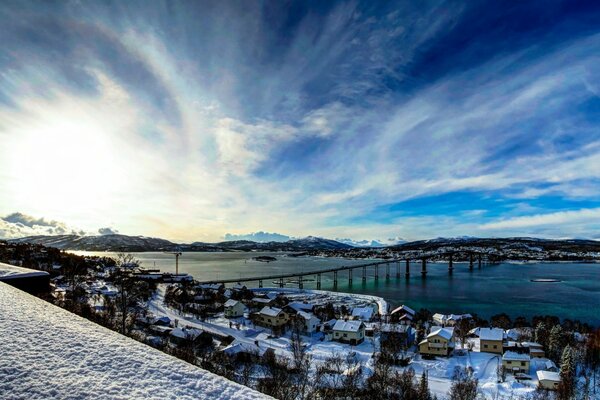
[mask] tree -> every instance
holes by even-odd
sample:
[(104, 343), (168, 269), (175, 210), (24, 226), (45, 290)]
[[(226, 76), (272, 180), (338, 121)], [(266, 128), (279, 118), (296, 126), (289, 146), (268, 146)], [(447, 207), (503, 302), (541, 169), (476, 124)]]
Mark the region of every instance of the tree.
[(145, 296), (147, 296), (149, 289), (149, 285), (145, 282), (136, 281), (132, 276), (130, 272), (131, 266), (141, 264), (130, 254), (125, 254), (121, 253), (117, 255), (117, 267), (113, 276), (114, 283), (118, 291), (114, 301), (115, 308), (120, 317), (118, 324), (118, 329), (123, 334), (129, 333), (129, 328), (132, 324), (138, 307)]
[(591, 371), (593, 383), (592, 385), (594, 395), (596, 392), (596, 378), (598, 371), (600, 368), (600, 328), (594, 331), (588, 335), (585, 346), (584, 358), (584, 362), (587, 368)]
[(451, 388), (449, 394), (449, 400), (475, 400), (477, 396), (477, 385), (478, 383), (476, 379), (472, 377), (472, 374), (467, 371), (458, 367), (455, 371)]
[(492, 327), (495, 327), (500, 328), (504, 330), (508, 330), (512, 327), (512, 323), (510, 318), (506, 313), (503, 313), (492, 316), (490, 320)]
[(432, 399), (431, 393), (428, 386), (428, 377), (424, 370), (421, 376), (419, 383), (416, 400), (432, 400)]
[(561, 352), (562, 352), (565, 345), (565, 336), (561, 326), (559, 325), (554, 325), (550, 332), (548, 344), (548, 355), (554, 362), (558, 362), (561, 356)]
[(463, 348), (465, 347), (466, 339), (468, 335), (471, 328), (471, 320), (468, 318), (461, 318), (457, 323), (455, 327), (455, 334), (459, 339)]
[(574, 352), (570, 346), (566, 346), (563, 351), (561, 358), (560, 375), (560, 381), (557, 393), (558, 400), (568, 400), (573, 398), (575, 391), (575, 386), (576, 384), (575, 379), (576, 369)]
[(547, 349), (549, 338), (549, 333), (547, 328), (544, 322), (542, 321), (537, 324), (535, 330), (535, 342), (539, 343), (540, 344), (545, 348)]

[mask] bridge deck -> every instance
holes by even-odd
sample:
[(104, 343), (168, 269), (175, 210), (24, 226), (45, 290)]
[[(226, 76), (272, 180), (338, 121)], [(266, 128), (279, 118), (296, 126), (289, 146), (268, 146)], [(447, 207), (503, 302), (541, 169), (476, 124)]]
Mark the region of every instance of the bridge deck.
[[(398, 258), (361, 264), (346, 266), (332, 268), (320, 270), (315, 270), (282, 274), (278, 274), (262, 276), (247, 277), (241, 278), (221, 279), (202, 281), (197, 282), (200, 284), (230, 283), (247, 282), (282, 279), (307, 276), (351, 270), (359, 268), (395, 263), (408, 260), (411, 261), (426, 259), (433, 257), (445, 256), (454, 254), (457, 252), (450, 252), (446, 253), (440, 253), (421, 255), (417, 257), (412, 257)], [(474, 254), (482, 254), (478, 252), (468, 252)]]

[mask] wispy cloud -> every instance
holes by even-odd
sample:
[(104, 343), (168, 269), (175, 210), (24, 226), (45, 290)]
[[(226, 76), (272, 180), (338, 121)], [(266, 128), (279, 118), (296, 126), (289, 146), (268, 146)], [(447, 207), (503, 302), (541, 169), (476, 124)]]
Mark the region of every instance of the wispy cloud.
[[(92, 231), (113, 222), (123, 232), (167, 237), (176, 240), (217, 241), (228, 232), (288, 232), (294, 236), (313, 235), (360, 238), (405, 237), (409, 239), (466, 234), (541, 233), (552, 236), (593, 235), (595, 224), (582, 218), (578, 227), (561, 228), (507, 225), (509, 221), (583, 209), (570, 201), (592, 201), (600, 195), (600, 152), (597, 54), (600, 49), (600, 33), (581, 16), (600, 15), (598, 8), (578, 9), (522, 5), (509, 10), (440, 1), (378, 5), (351, 1), (316, 5), (299, 3), (287, 8), (280, 4), (188, 3), (8, 3), (0, 6), (0, 35), (5, 39), (0, 54), (0, 212), (19, 210), (35, 215), (52, 215)], [(410, 203), (460, 191), (491, 199), (484, 208), (464, 202), (441, 216), (442, 202), (426, 208)]]

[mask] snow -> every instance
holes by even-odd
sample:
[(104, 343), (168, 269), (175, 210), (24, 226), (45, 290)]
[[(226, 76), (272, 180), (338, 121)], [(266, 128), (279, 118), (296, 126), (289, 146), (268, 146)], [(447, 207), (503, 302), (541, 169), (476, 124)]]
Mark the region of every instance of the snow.
[(438, 335), (448, 340), (452, 339), (453, 335), (453, 332), (446, 328), (443, 328), (432, 331), (426, 338), (430, 338)]
[(363, 324), (362, 321), (348, 321), (338, 320), (333, 327), (334, 332), (335, 331), (356, 332), (357, 332)]
[(506, 351), (502, 357), (503, 360), (518, 361), (530, 361), (530, 357), (529, 354), (523, 354), (510, 351)]
[(352, 309), (352, 315), (353, 317), (357, 317), (360, 319), (364, 321), (370, 321), (373, 316), (373, 312), (374, 312), (373, 308), (369, 307), (357, 307)]
[(282, 311), (281, 309), (272, 307), (271, 307), (266, 306), (261, 309), (260, 314), (273, 317), (277, 317)]
[(10, 399), (53, 399), (72, 398), (121, 399), (259, 399), (268, 397), (253, 390), (232, 382), (81, 318), (60, 308), (0, 282), (0, 340), (2, 344), (0, 362), (0, 393), (9, 394)]
[(541, 380), (560, 381), (560, 374), (557, 372), (548, 371), (542, 370), (538, 370), (537, 373), (538, 380)]
[(31, 277), (50, 276), (47, 272), (30, 269), (11, 265), (10, 264), (0, 263), (0, 280), (5, 281), (11, 279), (17, 279), (22, 278)]
[(496, 328), (480, 328), (479, 332), (479, 336), (481, 340), (496, 341), (502, 341), (504, 336), (504, 332), (502, 329)]
[(224, 307), (229, 308), (227, 307), (232, 307), (236, 306), (239, 302), (237, 300), (229, 299), (224, 303)]

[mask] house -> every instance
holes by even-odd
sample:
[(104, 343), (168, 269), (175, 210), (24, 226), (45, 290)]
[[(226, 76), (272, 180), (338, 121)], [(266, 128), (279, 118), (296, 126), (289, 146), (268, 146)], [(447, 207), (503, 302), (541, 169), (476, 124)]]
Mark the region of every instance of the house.
[(390, 322), (399, 322), (407, 324), (410, 324), (413, 320), (415, 316), (415, 311), (406, 305), (403, 305), (393, 310), (390, 314)]
[(543, 358), (545, 357), (545, 353), (541, 344), (533, 342), (522, 342), (521, 345), (529, 349), (529, 353), (532, 359), (533, 358)]
[(445, 328), (441, 328), (432, 331), (426, 338), (426, 339), (419, 343), (419, 351), (422, 355), (429, 356), (448, 356), (454, 349), (455, 345), (453, 339), (453, 331)]
[(512, 352), (513, 351), (506, 351), (502, 357), (502, 364), (505, 369), (510, 372), (515, 373), (529, 373), (530, 365), (530, 358), (529, 354)]
[(365, 326), (364, 322), (356, 320), (346, 321), (342, 320), (338, 320), (333, 326), (332, 331), (332, 339), (343, 343), (347, 343), (352, 345), (356, 345), (362, 343), (364, 339), (365, 335)]
[(259, 325), (269, 327), (273, 329), (282, 327), (289, 322), (289, 315), (281, 309), (273, 307), (265, 306), (259, 312), (255, 314), (254, 321)]
[(453, 326), (454, 326), (460, 321), (464, 319), (472, 319), (472, 315), (470, 314), (451, 314), (447, 316), (446, 317), (446, 325)]
[(445, 326), (447, 318), (447, 316), (443, 314), (437, 313), (435, 313), (432, 317), (433, 320), (435, 324), (442, 326)]
[(479, 328), (479, 340), (480, 344), (479, 349), (480, 352), (486, 352), (499, 354), (503, 354), (503, 347), (504, 331), (499, 328)]
[(557, 390), (560, 383), (560, 375), (558, 372), (539, 370), (536, 373), (538, 378), (539, 386), (544, 389), (553, 390)]
[(374, 309), (371, 307), (355, 307), (352, 311), (352, 317), (355, 319), (361, 320), (366, 322), (371, 321), (372, 317), (373, 319)]
[(381, 341), (392, 340), (397, 340), (404, 344), (407, 347), (411, 346), (415, 339), (415, 330), (411, 326), (404, 324), (383, 324), (380, 331), (381, 335), (380, 337)]
[(188, 342), (186, 341), (196, 342), (201, 341), (204, 343), (212, 343), (212, 336), (206, 332), (202, 330), (193, 328), (176, 328), (171, 331), (169, 335), (169, 339), (171, 343), (179, 345)]
[(228, 318), (232, 318), (239, 317), (243, 316), (245, 308), (244, 304), (237, 300), (229, 299), (224, 304), (224, 316)]
[(302, 324), (302, 331), (310, 334), (317, 331), (321, 321), (311, 313), (303, 311), (298, 311), (296, 317), (298, 321)]
[(285, 307), (288, 307), (295, 312), (301, 311), (308, 312), (312, 312), (314, 309), (315, 305), (313, 304), (306, 303), (302, 302), (291, 302)]
[(259, 308), (267, 306), (269, 306), (273, 303), (273, 299), (260, 297), (255, 297), (250, 300), (250, 301), (249, 305), (253, 308)]

